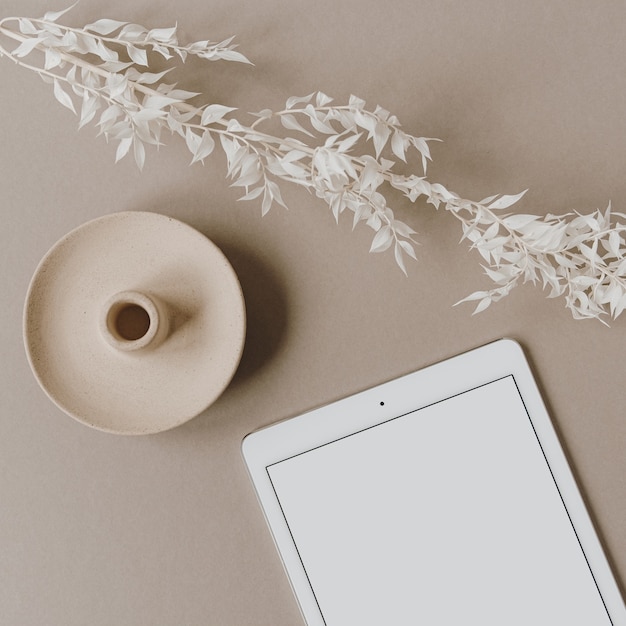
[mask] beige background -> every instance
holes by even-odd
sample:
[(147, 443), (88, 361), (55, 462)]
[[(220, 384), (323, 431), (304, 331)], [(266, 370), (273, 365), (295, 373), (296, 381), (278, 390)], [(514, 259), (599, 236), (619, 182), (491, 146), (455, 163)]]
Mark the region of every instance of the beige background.
[[(255, 429), (502, 336), (517, 338), (525, 347), (622, 584), (626, 581), (626, 417), (624, 407), (626, 317), (607, 328), (595, 321), (573, 321), (561, 300), (547, 300), (538, 288), (522, 287), (481, 315), (471, 317), (471, 306), (451, 307), (471, 291), (489, 286), (476, 254), (459, 244), (459, 223), (429, 206), (396, 203), (397, 213), (420, 232), (419, 262), (410, 266), (407, 279), (394, 266), (392, 255), (369, 255), (370, 229), (352, 231), (349, 218), (336, 225), (325, 204), (297, 189), (285, 192), (291, 210), (275, 210), (261, 219), (259, 205), (239, 203), (224, 177), (224, 160), (218, 151), (202, 166), (188, 167), (186, 148), (175, 137), (159, 152), (150, 151), (143, 174), (128, 159), (114, 165), (115, 147), (98, 138), (92, 126), (76, 132), (77, 120), (53, 100), (51, 89), (36, 76), (2, 59), (0, 65), (1, 272), (0, 509), (0, 612), (2, 623), (17, 625), (297, 625), (301, 620), (245, 471), (239, 452), (242, 436)], [(280, 107), (287, 97), (321, 89), (342, 103), (352, 92), (397, 114), (408, 132), (445, 139), (434, 147), (430, 178), (471, 199), (531, 188), (517, 210), (527, 212), (590, 211), (612, 200), (615, 210), (626, 210), (626, 71), (626, 7), (623, 2), (406, 0), (401, 2), (236, 0), (83, 1), (66, 19), (75, 26), (106, 16), (156, 27), (177, 23), (186, 38), (219, 40), (233, 34), (255, 65), (191, 63), (177, 75), (181, 86), (203, 92), (209, 100), (249, 110)], [(65, 232), (90, 219), (119, 210), (151, 210), (185, 220), (221, 245), (240, 277), (247, 303), (249, 329), (243, 361), (231, 386), (216, 404), (193, 421), (168, 433), (142, 438), (123, 438), (94, 431), (65, 416), (48, 401), (32, 376), (22, 349), (21, 313), (28, 282), (40, 258)], [(61, 7), (39, 0), (1, 0), (0, 14), (36, 16)]]

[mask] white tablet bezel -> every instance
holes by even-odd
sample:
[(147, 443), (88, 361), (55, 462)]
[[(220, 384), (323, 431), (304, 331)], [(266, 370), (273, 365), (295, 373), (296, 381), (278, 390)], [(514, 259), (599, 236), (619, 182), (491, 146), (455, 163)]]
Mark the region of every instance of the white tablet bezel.
[(264, 514), (306, 623), (310, 626), (324, 626), (324, 622), (268, 474), (268, 466), (317, 447), (504, 377), (512, 375), (589, 566), (613, 626), (626, 626), (626, 609), (619, 589), (573, 476), (526, 359), (520, 345), (512, 339), (502, 339), (385, 383), (293, 418), (288, 419), (248, 435), (242, 443), (242, 452)]

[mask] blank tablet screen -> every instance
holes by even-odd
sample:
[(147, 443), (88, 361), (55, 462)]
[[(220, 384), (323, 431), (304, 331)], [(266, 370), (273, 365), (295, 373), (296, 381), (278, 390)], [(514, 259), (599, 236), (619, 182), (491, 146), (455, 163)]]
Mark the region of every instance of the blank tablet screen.
[(476, 624), (483, 626), (552, 626), (556, 624), (610, 626), (611, 622), (512, 375), (508, 376), (267, 466), (267, 471), (326, 626), (378, 626), (382, 624), (444, 626)]

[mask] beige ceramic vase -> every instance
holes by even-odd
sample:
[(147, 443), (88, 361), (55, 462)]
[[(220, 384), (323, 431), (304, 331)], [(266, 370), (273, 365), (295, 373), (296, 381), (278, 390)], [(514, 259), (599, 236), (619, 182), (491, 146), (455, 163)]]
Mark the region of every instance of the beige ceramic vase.
[(201, 233), (177, 220), (150, 212), (121, 212), (102, 217), (78, 227), (56, 243), (41, 261), (31, 281), (24, 310), (24, 341), (30, 365), (42, 388), (59, 408), (78, 420), (94, 428), (118, 434), (146, 434), (166, 430), (193, 418), (214, 402), (226, 388), (238, 366), (245, 340), (245, 306), (237, 275), (221, 251)]

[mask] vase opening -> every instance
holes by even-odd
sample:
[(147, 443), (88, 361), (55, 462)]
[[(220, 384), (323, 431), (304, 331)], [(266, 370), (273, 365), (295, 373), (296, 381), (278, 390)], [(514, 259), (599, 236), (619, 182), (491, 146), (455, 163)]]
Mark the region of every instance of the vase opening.
[(123, 340), (132, 341), (137, 340), (146, 335), (149, 329), (151, 322), (149, 314), (142, 306), (134, 303), (128, 303), (120, 308), (114, 320), (114, 327), (116, 332)]
[(136, 291), (127, 291), (116, 294), (105, 303), (101, 320), (101, 332), (106, 341), (115, 348), (124, 351), (133, 351), (149, 347), (155, 347), (164, 340), (168, 333), (169, 323), (169, 315), (163, 303), (155, 297)]

